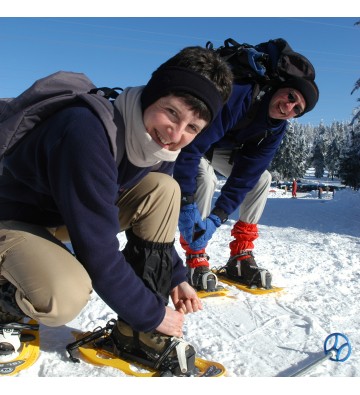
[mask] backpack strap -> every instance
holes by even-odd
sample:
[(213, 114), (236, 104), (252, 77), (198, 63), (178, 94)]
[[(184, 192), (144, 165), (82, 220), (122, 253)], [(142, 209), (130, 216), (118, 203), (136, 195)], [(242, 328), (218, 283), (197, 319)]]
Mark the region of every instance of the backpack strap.
[[(274, 84), (269, 84), (262, 86), (256, 82), (253, 86), (253, 90), (252, 95), (250, 107), (245, 116), (236, 123), (236, 125), (231, 128), (230, 131), (235, 131), (246, 128), (250, 123), (254, 121), (259, 110), (263, 97), (274, 88)], [(250, 139), (253, 140), (253, 138)]]
[(118, 97), (119, 93), (118, 91), (123, 91), (123, 88), (117, 87), (112, 88), (106, 87), (101, 87), (99, 88), (95, 88), (90, 90), (89, 93), (92, 94), (97, 94), (105, 98), (110, 100), (114, 100)]

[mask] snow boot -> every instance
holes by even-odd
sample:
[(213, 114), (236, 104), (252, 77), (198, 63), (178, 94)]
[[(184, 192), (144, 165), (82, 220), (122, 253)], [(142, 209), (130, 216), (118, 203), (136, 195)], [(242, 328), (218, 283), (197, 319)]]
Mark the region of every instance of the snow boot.
[(257, 224), (248, 223), (238, 220), (231, 230), (231, 234), (235, 239), (229, 243), (230, 251), (230, 257), (227, 263), (224, 267), (220, 268), (219, 273), (224, 274), (231, 279), (252, 288), (260, 288), (271, 289), (271, 275), (267, 270), (258, 267), (254, 258), (252, 251), (254, 247), (254, 240), (258, 238), (258, 229)]
[(16, 287), (8, 281), (0, 286), (0, 361), (4, 361), (11, 360), (17, 357), (21, 344), (20, 335), (21, 337), (21, 325), (19, 326), (18, 322), (22, 320), (26, 315), (18, 308), (15, 298)]
[(13, 284), (9, 282), (4, 282), (6, 283), (0, 285), (0, 323), (8, 323), (13, 321), (17, 322), (24, 318), (25, 314), (21, 311), (16, 302), (15, 298), (16, 288)]
[(204, 249), (197, 251), (192, 250), (182, 236), (180, 236), (180, 243), (185, 251), (186, 255), (186, 263), (189, 269), (188, 274), (189, 282), (195, 289), (200, 290), (204, 290), (208, 292), (212, 292), (216, 291), (218, 284), (218, 280), (216, 275), (211, 271), (210, 266), (208, 261), (210, 258), (206, 253)]
[(170, 373), (175, 376), (189, 376), (195, 372), (195, 349), (181, 338), (167, 336), (156, 331), (150, 332), (138, 332), (134, 330), (122, 320), (118, 319), (110, 335), (110, 339), (113, 345), (113, 353), (124, 359), (137, 362), (163, 373)]
[(189, 268), (188, 276), (190, 284), (197, 290), (203, 290), (207, 292), (212, 292), (216, 291), (218, 287), (218, 283), (217, 276), (211, 271), (209, 267), (205, 266), (199, 266), (194, 268)]
[(271, 283), (272, 277), (268, 270), (258, 267), (254, 258), (252, 251), (244, 251), (239, 254), (230, 257), (226, 265), (220, 270), (226, 274), (226, 276), (235, 281), (250, 287), (251, 288), (259, 288), (270, 289), (272, 288)]

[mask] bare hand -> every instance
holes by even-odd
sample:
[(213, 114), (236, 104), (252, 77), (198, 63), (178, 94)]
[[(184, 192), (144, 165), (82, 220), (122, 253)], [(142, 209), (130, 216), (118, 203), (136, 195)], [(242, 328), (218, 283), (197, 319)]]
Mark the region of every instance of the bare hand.
[(180, 284), (171, 291), (171, 297), (174, 305), (177, 311), (184, 313), (184, 314), (196, 312), (203, 309), (202, 303), (193, 287), (191, 287), (187, 282), (183, 282)]
[(156, 330), (166, 335), (171, 336), (182, 337), (183, 335), (184, 314), (178, 311), (176, 311), (169, 307), (165, 307), (165, 316), (163, 320), (160, 325), (156, 329)]

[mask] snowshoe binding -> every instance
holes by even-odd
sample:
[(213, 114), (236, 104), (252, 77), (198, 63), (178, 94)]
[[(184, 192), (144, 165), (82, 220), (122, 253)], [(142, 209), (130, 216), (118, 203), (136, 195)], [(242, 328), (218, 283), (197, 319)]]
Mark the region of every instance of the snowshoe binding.
[(255, 261), (252, 251), (245, 251), (240, 254), (232, 256), (224, 267), (216, 270), (217, 275), (224, 277), (244, 285), (250, 288), (262, 288), (268, 290), (272, 289), (271, 280), (272, 282), (272, 276), (268, 270), (258, 267)]
[(114, 354), (137, 361), (160, 371), (164, 372), (169, 371), (175, 376), (191, 375), (195, 368), (195, 349), (181, 338), (172, 337), (164, 335), (156, 331), (147, 333), (134, 331), (131, 327), (118, 319), (110, 336), (114, 348), (113, 349)]
[(21, 347), (21, 343), (33, 340), (34, 339), (27, 339), (28, 335), (22, 334), (22, 331), (28, 329), (33, 330), (34, 326), (22, 322), (26, 317), (24, 313), (20, 309), (17, 304), (15, 299), (16, 287), (7, 281), (0, 283), (0, 361), (8, 361), (16, 358), (19, 354)]
[(17, 323), (9, 323), (5, 324), (0, 324), (0, 361), (7, 361), (11, 360), (15, 358), (19, 355), (19, 350), (21, 346), (20, 336), (21, 334), (21, 329), (19, 328)]
[(11, 360), (16, 358), (19, 354), (21, 347), (21, 343), (29, 342), (35, 340), (35, 335), (27, 333), (22, 333), (23, 329), (34, 330), (38, 330), (38, 325), (20, 323), (16, 322), (11, 322), (13, 323), (0, 324), (0, 361), (2, 362)]
[(208, 266), (200, 266), (193, 268), (189, 268), (189, 277), (190, 283), (195, 289), (200, 291), (203, 290), (207, 292), (213, 292), (218, 290), (218, 280), (216, 274), (212, 272)]
[(210, 268), (209, 262), (210, 256), (206, 253), (205, 248), (197, 251), (192, 250), (186, 241), (180, 235), (180, 243), (186, 254), (186, 263), (188, 267), (188, 282), (197, 292), (199, 297), (205, 297), (219, 295), (224, 295), (225, 291), (224, 287), (218, 285), (218, 280), (216, 275)]
[(74, 349), (79, 347), (88, 342), (93, 342), (94, 349), (104, 351), (119, 358), (153, 370), (157, 372), (162, 376), (191, 376), (196, 373), (195, 360), (195, 349), (181, 338), (166, 336), (156, 331), (147, 333), (134, 331), (131, 327), (121, 320), (116, 320), (112, 319), (108, 323), (106, 327), (101, 329), (96, 330), (89, 335), (67, 346), (70, 357), (75, 363), (80, 361), (73, 357), (71, 353)]
[(33, 365), (37, 360), (40, 352), (39, 345), (39, 326), (36, 321), (31, 320), (27, 323), (19, 322), (12, 322), (4, 324), (0, 324), (0, 376), (11, 376), (16, 375), (21, 371), (26, 369)]

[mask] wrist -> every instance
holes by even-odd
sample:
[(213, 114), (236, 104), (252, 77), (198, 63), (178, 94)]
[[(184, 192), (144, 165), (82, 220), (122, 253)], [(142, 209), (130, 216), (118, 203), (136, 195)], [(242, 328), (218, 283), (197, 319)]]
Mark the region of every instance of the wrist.
[(220, 220), (221, 225), (222, 224), (225, 223), (228, 219), (228, 214), (223, 210), (219, 208), (215, 207), (211, 212), (211, 214), (213, 214), (217, 216)]
[(194, 195), (182, 195), (181, 200), (181, 207), (182, 207), (189, 204), (193, 204), (195, 201)]

